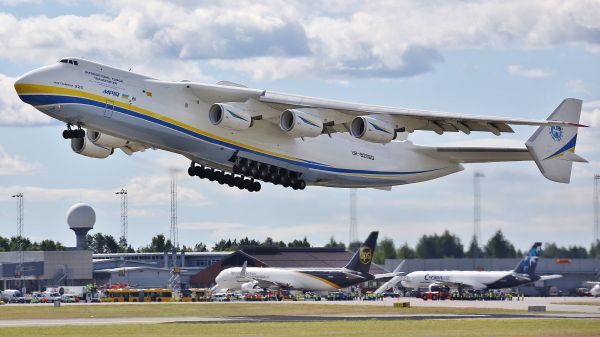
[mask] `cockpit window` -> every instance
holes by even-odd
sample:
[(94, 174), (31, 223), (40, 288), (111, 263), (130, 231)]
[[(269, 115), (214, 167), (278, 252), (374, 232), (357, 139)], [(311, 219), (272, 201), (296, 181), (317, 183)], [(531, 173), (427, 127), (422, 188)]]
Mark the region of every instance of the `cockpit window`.
[(71, 64), (77, 66), (78, 66), (78, 61), (69, 59), (62, 59), (58, 62), (61, 63), (66, 63)]

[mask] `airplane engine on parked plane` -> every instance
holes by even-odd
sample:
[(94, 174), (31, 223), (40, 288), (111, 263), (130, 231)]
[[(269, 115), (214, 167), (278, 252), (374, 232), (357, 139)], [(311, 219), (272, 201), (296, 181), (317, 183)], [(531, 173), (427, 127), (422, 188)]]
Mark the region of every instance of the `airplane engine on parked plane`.
[(95, 131), (90, 130), (86, 133), (90, 141), (97, 145), (104, 146), (102, 147), (119, 148), (124, 147), (130, 143), (129, 141), (124, 139), (105, 134)]
[(247, 129), (252, 125), (252, 119), (250, 114), (246, 111), (240, 108), (234, 107), (228, 104), (220, 103), (216, 103), (211, 106), (209, 110), (209, 119), (212, 124), (228, 129), (240, 131)]
[(354, 118), (351, 124), (350, 131), (351, 135), (359, 139), (376, 143), (387, 143), (393, 140), (396, 136), (396, 132), (393, 124), (373, 117), (365, 116), (361, 116)]
[(81, 138), (71, 138), (71, 148), (75, 153), (89, 157), (96, 158), (105, 158), (112, 154), (115, 150), (111, 147), (107, 147), (95, 144), (86, 137)]
[(323, 132), (323, 122), (320, 116), (300, 110), (294, 109), (284, 110), (280, 117), (279, 127), (291, 137), (317, 137)]
[(248, 292), (253, 290), (258, 286), (258, 282), (254, 280), (242, 284), (241, 286), (241, 290), (243, 291), (247, 291)]

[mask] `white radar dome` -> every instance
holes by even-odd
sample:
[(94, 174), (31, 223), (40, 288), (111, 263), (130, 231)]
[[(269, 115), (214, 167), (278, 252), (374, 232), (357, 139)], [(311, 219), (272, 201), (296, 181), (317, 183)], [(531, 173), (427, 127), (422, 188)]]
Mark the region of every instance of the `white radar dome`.
[(70, 207), (67, 213), (67, 223), (71, 229), (82, 228), (93, 228), (96, 219), (96, 215), (94, 209), (90, 205), (83, 203), (77, 203)]

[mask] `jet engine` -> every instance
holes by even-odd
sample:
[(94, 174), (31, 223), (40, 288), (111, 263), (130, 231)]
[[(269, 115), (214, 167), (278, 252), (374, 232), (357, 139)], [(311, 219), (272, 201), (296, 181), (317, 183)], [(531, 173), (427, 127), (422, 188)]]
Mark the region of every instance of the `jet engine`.
[(115, 150), (111, 147), (107, 147), (95, 144), (86, 137), (81, 138), (71, 138), (71, 148), (75, 153), (89, 157), (96, 158), (105, 158), (112, 154)]
[(350, 133), (356, 138), (367, 141), (377, 143), (387, 143), (393, 140), (396, 136), (396, 132), (393, 124), (370, 116), (358, 116), (351, 122)]
[(291, 109), (283, 111), (280, 117), (280, 128), (290, 136), (293, 137), (315, 137), (321, 135), (323, 128), (323, 120), (318, 116), (301, 110)]
[(220, 103), (216, 103), (211, 106), (209, 110), (209, 119), (212, 124), (228, 129), (240, 131), (247, 129), (252, 125), (252, 119), (250, 114), (246, 111), (242, 109), (234, 107), (228, 104)]
[(258, 285), (258, 282), (255, 280), (254, 280), (241, 284), (241, 290), (249, 292), (254, 290)]
[(90, 141), (97, 145), (114, 148), (120, 148), (125, 146), (129, 144), (129, 141), (124, 139), (105, 134), (95, 131), (90, 130), (86, 133)]

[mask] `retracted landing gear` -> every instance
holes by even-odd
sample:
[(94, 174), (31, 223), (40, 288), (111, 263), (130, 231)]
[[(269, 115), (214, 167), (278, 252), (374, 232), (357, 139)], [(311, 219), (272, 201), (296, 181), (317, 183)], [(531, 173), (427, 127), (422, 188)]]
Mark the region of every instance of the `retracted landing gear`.
[(62, 135), (64, 139), (83, 138), (85, 137), (85, 130), (81, 129), (81, 125), (77, 125), (77, 129), (74, 130), (70, 128), (73, 126), (71, 124), (67, 124), (67, 130), (63, 131)]

